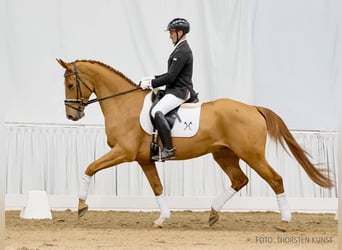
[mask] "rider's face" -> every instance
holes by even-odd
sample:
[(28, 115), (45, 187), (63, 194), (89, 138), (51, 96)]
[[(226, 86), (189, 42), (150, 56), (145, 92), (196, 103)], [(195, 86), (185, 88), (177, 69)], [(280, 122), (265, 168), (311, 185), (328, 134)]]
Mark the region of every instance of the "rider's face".
[[(169, 31), (170, 39), (171, 39), (173, 44), (176, 44), (179, 37), (181, 37), (182, 33), (182, 31), (171, 30)], [(178, 32), (178, 37), (177, 35)]]

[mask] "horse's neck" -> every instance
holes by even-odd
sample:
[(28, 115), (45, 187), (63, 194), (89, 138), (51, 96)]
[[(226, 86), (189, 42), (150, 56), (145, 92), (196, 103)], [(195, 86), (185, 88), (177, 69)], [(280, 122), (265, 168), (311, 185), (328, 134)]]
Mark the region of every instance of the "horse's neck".
[(134, 116), (138, 116), (140, 112), (145, 94), (143, 92), (137, 91), (120, 95), (120, 94), (133, 89), (137, 87), (121, 74), (109, 69), (102, 67), (98, 65), (92, 65), (95, 67), (91, 69), (87, 69), (88, 76), (93, 85), (95, 90), (95, 94), (98, 99), (107, 98), (107, 99), (100, 101), (101, 109), (105, 118), (106, 124), (113, 124), (119, 122), (125, 122), (126, 119), (130, 119)]
[(142, 92), (131, 92), (122, 95), (116, 96), (103, 100), (99, 102), (103, 113), (105, 117), (107, 116), (111, 116), (112, 114), (127, 113), (132, 114), (136, 113), (133, 111), (141, 109), (144, 98), (144, 96)]
[(115, 94), (116, 93), (125, 91), (134, 88), (135, 84), (132, 82), (120, 72), (106, 65), (99, 62), (87, 61), (79, 61), (79, 66), (83, 73), (89, 80), (93, 84), (95, 89), (95, 93), (98, 98), (102, 98), (106, 96)]
[(134, 88), (136, 87), (130, 83), (125, 79), (122, 77), (111, 72), (109, 72), (113, 74), (104, 74), (100, 76), (100, 75), (95, 79), (93, 79), (93, 81), (97, 98), (103, 98), (124, 92)]
[(109, 123), (122, 122), (126, 119), (131, 119), (128, 117), (137, 116), (139, 115), (143, 102), (145, 96), (144, 92), (139, 91), (135, 91), (126, 93), (126, 91), (132, 90), (138, 87), (129, 82), (123, 77), (119, 75), (110, 76), (110, 74), (103, 77), (100, 81), (96, 81), (95, 92), (98, 99), (105, 98), (109, 98), (101, 101), (100, 102), (101, 109), (106, 120), (110, 119)]

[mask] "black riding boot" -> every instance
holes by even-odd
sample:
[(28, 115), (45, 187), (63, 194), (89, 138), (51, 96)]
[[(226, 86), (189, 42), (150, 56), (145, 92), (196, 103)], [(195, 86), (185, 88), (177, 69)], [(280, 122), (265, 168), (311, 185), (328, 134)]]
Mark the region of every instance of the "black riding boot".
[(152, 157), (152, 160), (158, 161), (159, 160), (163, 160), (161, 161), (172, 159), (176, 158), (175, 157), (175, 149), (173, 148), (170, 127), (165, 117), (162, 112), (158, 111), (157, 113), (156, 111), (154, 122), (159, 134), (161, 140), (163, 144), (163, 148), (160, 159), (158, 155)]

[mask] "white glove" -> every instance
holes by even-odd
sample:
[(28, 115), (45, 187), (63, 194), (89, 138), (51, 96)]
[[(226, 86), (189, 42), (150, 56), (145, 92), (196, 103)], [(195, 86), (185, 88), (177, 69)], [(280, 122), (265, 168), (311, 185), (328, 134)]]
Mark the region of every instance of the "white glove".
[(155, 77), (153, 76), (148, 76), (150, 77), (146, 77), (142, 78), (140, 82), (139, 81), (139, 86), (143, 89), (152, 89), (151, 80), (155, 79)]
[(152, 85), (151, 87), (151, 80), (143, 80), (139, 82), (139, 86), (143, 89), (151, 89)]

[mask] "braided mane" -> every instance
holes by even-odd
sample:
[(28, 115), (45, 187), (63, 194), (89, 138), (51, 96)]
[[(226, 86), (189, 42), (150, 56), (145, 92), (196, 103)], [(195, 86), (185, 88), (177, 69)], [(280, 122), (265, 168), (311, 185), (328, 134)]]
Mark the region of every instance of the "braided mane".
[(93, 64), (97, 64), (104, 67), (113, 72), (119, 75), (125, 79), (131, 84), (135, 86), (137, 86), (136, 83), (129, 78), (121, 72), (114, 68), (102, 62), (94, 60), (89, 60), (83, 59), (81, 60), (76, 60), (75, 63), (80, 62), (85, 62)]

